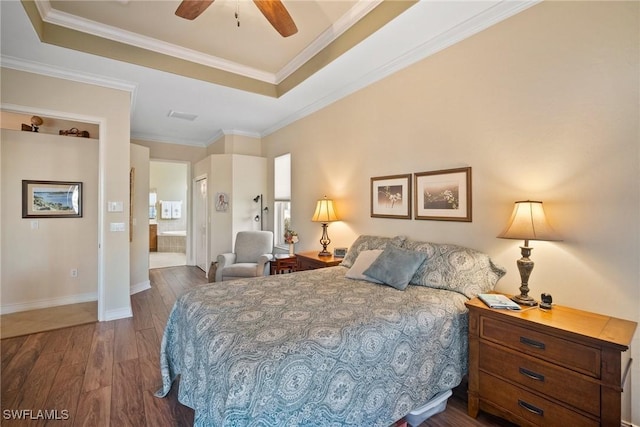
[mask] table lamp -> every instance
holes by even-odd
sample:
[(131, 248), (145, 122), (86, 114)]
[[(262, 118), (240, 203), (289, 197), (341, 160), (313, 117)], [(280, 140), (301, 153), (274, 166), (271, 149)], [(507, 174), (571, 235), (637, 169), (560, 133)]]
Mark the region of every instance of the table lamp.
[(320, 242), (323, 248), (321, 252), (319, 252), (318, 256), (331, 256), (331, 252), (327, 251), (327, 247), (331, 241), (329, 238), (327, 231), (328, 223), (334, 221), (338, 220), (335, 210), (333, 200), (327, 199), (325, 195), (324, 198), (317, 201), (315, 212), (312, 218), (312, 222), (318, 222), (322, 223), (323, 233)]
[(502, 238), (524, 240), (524, 246), (521, 246), (521, 258), (517, 261), (517, 265), (521, 278), (520, 294), (511, 298), (515, 302), (522, 305), (532, 306), (536, 306), (537, 302), (533, 298), (528, 295), (529, 289), (528, 284), (528, 280), (534, 266), (534, 262), (529, 257), (533, 248), (529, 246), (529, 240), (553, 241), (557, 241), (561, 240), (548, 223), (543, 209), (542, 202), (538, 201), (527, 201), (516, 201), (514, 209), (507, 226), (497, 237)]

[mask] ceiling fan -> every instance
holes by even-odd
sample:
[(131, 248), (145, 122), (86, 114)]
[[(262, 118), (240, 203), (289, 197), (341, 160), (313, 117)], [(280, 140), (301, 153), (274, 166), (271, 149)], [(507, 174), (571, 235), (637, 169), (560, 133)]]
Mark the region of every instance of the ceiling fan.
[[(254, 2), (261, 12), (271, 24), (283, 37), (287, 37), (297, 33), (298, 30), (292, 18), (285, 7), (280, 0), (254, 0)], [(192, 20), (196, 18), (201, 14), (212, 4), (214, 0), (183, 0), (175, 12), (176, 15), (185, 19)]]

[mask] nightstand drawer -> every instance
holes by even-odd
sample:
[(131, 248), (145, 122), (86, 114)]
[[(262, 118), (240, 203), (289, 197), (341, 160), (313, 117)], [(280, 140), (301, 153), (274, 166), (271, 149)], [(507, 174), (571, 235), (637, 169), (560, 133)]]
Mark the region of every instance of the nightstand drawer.
[(596, 378), (600, 378), (600, 351), (594, 348), (518, 326), (486, 317), (481, 317), (480, 334), (481, 338), (489, 340), (527, 354), (544, 359), (548, 361), (562, 365), (576, 371), (581, 372)]
[(600, 385), (587, 379), (583, 376), (567, 369), (549, 364), (520, 354), (496, 347), (481, 341), (480, 348), (479, 369), (519, 384), (526, 388), (540, 392), (599, 417), (600, 407)]
[(501, 408), (534, 425), (545, 426), (598, 427), (599, 422), (536, 395), (485, 373), (479, 372), (479, 389), (481, 398)]

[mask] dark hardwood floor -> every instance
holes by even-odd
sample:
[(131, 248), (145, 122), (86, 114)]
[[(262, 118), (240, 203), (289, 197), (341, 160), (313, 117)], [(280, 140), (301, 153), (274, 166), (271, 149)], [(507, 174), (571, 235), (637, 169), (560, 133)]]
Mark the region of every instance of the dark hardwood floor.
[[(160, 387), (159, 350), (165, 322), (177, 296), (189, 289), (207, 283), (204, 273), (196, 267), (183, 266), (150, 270), (152, 288), (131, 296), (134, 317), (126, 319), (89, 324), (1, 340), (1, 405), (0, 424), (8, 426), (149, 426), (158, 427), (190, 426), (193, 422), (193, 411), (177, 402), (176, 386), (166, 398), (156, 398), (153, 393)], [(476, 420), (467, 416), (463, 392), (450, 398), (446, 410), (424, 422), (420, 427), (471, 426), (510, 426), (505, 421), (482, 414)]]

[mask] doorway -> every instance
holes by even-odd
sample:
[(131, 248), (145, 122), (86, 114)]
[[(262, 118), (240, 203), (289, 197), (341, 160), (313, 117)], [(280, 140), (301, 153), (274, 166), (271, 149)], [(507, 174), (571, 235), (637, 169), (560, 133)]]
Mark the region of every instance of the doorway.
[[(160, 160), (151, 160), (149, 170), (149, 230), (154, 238), (150, 238), (149, 269), (187, 265), (189, 257), (189, 234), (190, 200), (188, 191), (189, 187), (189, 164), (185, 162)], [(154, 241), (154, 249), (151, 248), (151, 241)]]

